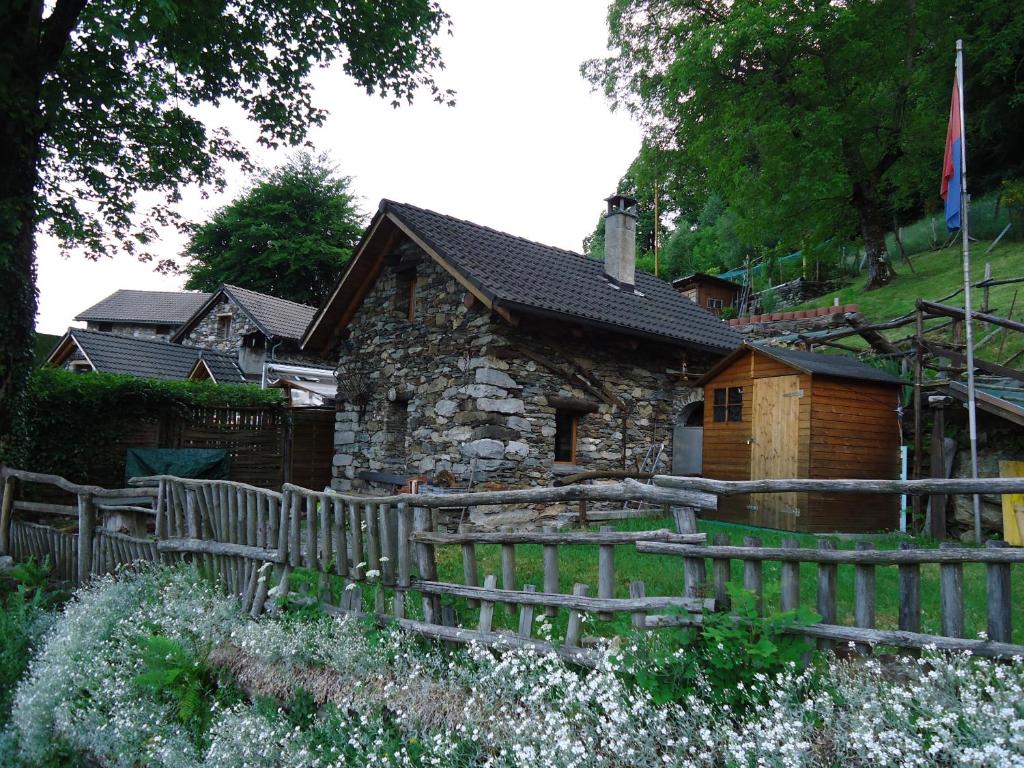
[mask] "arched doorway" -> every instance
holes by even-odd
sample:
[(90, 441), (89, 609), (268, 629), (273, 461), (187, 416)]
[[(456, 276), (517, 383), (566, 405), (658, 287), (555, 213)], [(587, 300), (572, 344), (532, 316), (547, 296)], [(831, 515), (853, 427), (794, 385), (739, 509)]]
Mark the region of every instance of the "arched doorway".
[(703, 399), (689, 403), (683, 407), (676, 419), (673, 430), (672, 474), (677, 475), (701, 475), (703, 470), (702, 454), (703, 450), (703, 427), (704, 405)]

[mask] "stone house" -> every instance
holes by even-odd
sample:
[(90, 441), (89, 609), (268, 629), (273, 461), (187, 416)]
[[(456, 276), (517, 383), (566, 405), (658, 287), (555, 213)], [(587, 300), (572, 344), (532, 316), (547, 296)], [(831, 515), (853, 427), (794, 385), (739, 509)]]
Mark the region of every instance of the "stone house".
[(238, 364), (248, 380), (267, 386), (265, 364), (276, 363), (323, 368), (322, 362), (302, 353), (298, 347), (303, 333), (316, 312), (315, 308), (235, 286), (224, 284), (211, 294), (180, 327), (170, 339), (173, 343), (194, 347), (201, 347), (237, 355)]
[(87, 330), (118, 334), (124, 336), (155, 338), (167, 340), (210, 298), (210, 293), (181, 291), (156, 291), (119, 289), (101, 301), (80, 313), (74, 320), (85, 322)]
[[(330, 297), (313, 319), (302, 340), (302, 351), (339, 362), (333, 487), (342, 490), (424, 474), (431, 481), (461, 485), (486, 479), (514, 485), (548, 485), (556, 476), (584, 470), (635, 468), (652, 447), (664, 446), (664, 457), (672, 455), (673, 426), (701, 406), (702, 394), (691, 382), (742, 342), (728, 326), (659, 279), (635, 271), (635, 201), (618, 195), (608, 199), (604, 262), (413, 206), (384, 200)], [(666, 472), (669, 460), (663, 457), (658, 469)]]

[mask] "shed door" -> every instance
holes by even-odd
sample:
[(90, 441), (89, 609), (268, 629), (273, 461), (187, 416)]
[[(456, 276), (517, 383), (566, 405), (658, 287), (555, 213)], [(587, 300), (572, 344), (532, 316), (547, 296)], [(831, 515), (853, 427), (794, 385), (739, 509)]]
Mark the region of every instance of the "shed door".
[[(751, 479), (785, 479), (798, 477), (799, 426), (800, 378), (798, 374), (758, 379), (753, 381), (751, 472)], [(773, 528), (793, 530), (796, 526), (796, 518), (799, 514), (797, 493), (777, 493), (751, 495), (752, 517), (754, 524)]]

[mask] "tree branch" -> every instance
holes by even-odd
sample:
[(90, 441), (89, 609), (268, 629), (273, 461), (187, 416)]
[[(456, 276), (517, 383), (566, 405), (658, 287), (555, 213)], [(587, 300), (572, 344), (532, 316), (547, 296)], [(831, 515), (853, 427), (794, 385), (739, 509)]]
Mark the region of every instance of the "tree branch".
[(41, 70), (47, 72), (55, 69), (74, 29), (77, 25), (88, 0), (58, 0), (52, 13), (43, 21), (39, 50)]

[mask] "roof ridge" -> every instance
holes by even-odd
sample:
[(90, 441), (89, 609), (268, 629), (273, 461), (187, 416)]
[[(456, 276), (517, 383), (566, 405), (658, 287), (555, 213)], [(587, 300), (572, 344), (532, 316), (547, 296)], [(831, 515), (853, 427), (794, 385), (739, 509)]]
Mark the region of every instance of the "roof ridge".
[(241, 291), (270, 299), (302, 308), (316, 311), (316, 307), (258, 291), (231, 284), (224, 283), (222, 287), (229, 288), (234, 291)]
[(409, 203), (405, 203), (387, 198), (382, 198), (382, 206), (393, 205), (403, 206), (459, 223), (464, 224), (515, 240), (546, 248), (590, 261), (599, 261), (596, 259), (592, 259), (586, 254), (533, 240), (469, 220), (456, 217)]

